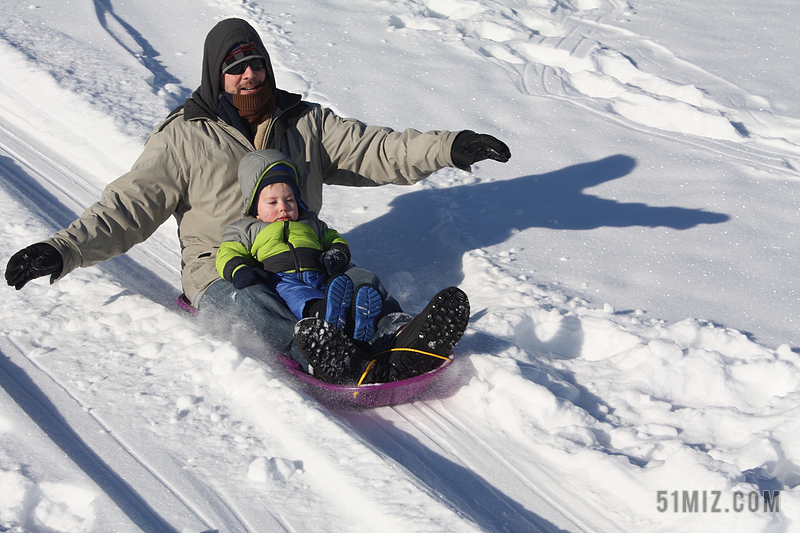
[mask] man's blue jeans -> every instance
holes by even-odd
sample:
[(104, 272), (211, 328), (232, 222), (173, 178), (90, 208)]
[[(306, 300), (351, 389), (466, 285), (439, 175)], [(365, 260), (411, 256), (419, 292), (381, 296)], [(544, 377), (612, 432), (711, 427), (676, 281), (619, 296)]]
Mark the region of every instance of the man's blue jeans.
[[(274, 360), (270, 352), (275, 351), (288, 355), (307, 369), (308, 364), (299, 349), (293, 343), (293, 333), (297, 319), (276, 292), (263, 284), (256, 284), (238, 291), (231, 282), (220, 279), (210, 285), (196, 305), (201, 319), (216, 334), (228, 337), (232, 343), (247, 350), (256, 359)], [(376, 275), (358, 267), (352, 266), (344, 273), (352, 279), (355, 288), (363, 284), (371, 284), (377, 288), (383, 297), (383, 308), (371, 343), (378, 349), (385, 345), (394, 333), (410, 320), (411, 316), (403, 312), (397, 300), (388, 293)]]

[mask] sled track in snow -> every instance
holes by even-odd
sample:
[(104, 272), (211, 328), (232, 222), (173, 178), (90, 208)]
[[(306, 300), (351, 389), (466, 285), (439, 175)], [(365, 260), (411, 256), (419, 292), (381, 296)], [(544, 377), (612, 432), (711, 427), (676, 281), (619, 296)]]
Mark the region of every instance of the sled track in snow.
[[(50, 153), (46, 144), (31, 138), (0, 117), (0, 186), (16, 201), (24, 205), (40, 219), (44, 221), (49, 231), (55, 232), (70, 225), (84, 209), (100, 197), (101, 189), (82, 176), (79, 170), (75, 169), (60, 161), (58, 154)], [(170, 306), (174, 300), (177, 290), (162, 279), (178, 278), (176, 267), (181, 261), (170, 244), (158, 235), (153, 235), (146, 244), (136, 247), (127, 254), (97, 266), (102, 270), (110, 272), (118, 283), (166, 306)], [(139, 260), (143, 255), (147, 259), (147, 268)], [(18, 243), (22, 246), (30, 243)]]
[[(620, 531), (614, 524), (597, 523), (597, 517), (593, 516), (593, 524), (575, 513), (576, 506), (566, 503), (576, 498), (559, 488), (557, 479), (543, 469), (532, 472), (523, 472), (512, 461), (498, 453), (460, 413), (450, 411), (438, 399), (367, 411), (336, 413), (365, 441), (412, 473), (418, 480), (455, 510), (468, 517), (486, 531), (519, 531), (546, 533), (565, 533), (569, 531), (581, 531), (586, 533)], [(483, 450), (480, 455), (475, 455), (475, 449)], [(528, 449), (519, 452), (535, 453)]]
[[(158, 533), (179, 533), (188, 528), (194, 531), (254, 533), (258, 531), (246, 522), (232, 504), (207, 484), (195, 479), (178, 465), (169, 472), (158, 472), (149, 465), (148, 454), (154, 454), (153, 450), (136, 450), (125, 442), (91, 408), (87, 407), (51, 374), (37, 364), (8, 337), (0, 337), (0, 385), (23, 410), (80, 469), (87, 474), (130, 520), (144, 531)], [(291, 529), (275, 520), (273, 531), (286, 531)]]
[[(73, 171), (55, 162), (55, 158), (48, 158), (36, 150), (33, 143), (21, 138), (0, 119), (0, 168), (9, 193), (18, 201), (23, 202), (35, 209), (52, 228), (66, 227), (76, 216), (82, 198), (98, 195), (99, 191), (89, 186)], [(65, 175), (71, 178), (70, 183), (81, 187), (80, 193), (76, 194), (62, 186), (49, 175)]]

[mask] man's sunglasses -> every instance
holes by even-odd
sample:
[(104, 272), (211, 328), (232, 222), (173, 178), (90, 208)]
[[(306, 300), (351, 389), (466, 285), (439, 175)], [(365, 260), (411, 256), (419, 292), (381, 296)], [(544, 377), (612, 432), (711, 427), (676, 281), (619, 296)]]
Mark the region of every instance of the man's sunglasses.
[(244, 61), (233, 66), (226, 70), (224, 74), (236, 75), (240, 75), (244, 73), (248, 66), (255, 72), (259, 71), (264, 70), (265, 66), (263, 59), (258, 58), (247, 61)]

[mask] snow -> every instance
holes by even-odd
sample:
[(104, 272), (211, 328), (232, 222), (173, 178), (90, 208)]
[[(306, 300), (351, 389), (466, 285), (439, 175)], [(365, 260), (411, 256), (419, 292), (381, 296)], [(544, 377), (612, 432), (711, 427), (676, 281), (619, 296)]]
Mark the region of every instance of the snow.
[[(4, 0), (0, 7), (0, 260), (65, 226), (98, 197), (104, 185), (131, 167), (149, 130), (199, 84), (203, 38), (216, 21), (229, 16), (245, 17), (258, 29), (271, 53), (279, 86), (371, 124), (421, 129), (468, 129), (497, 135), (513, 150), (510, 163), (481, 162), (469, 173), (447, 168), (414, 187), (326, 188), (322, 218), (348, 238), (358, 264), (377, 272), (408, 311), (418, 312), (438, 289), (457, 284), (469, 294), (473, 314), (448, 383), (411, 404), (368, 410), (335, 409), (315, 399), (276, 364), (258, 363), (236, 334), (221, 339), (178, 309), (180, 250), (173, 221), (124, 257), (72, 273), (54, 286), (38, 279), (19, 291), (5, 288), (0, 316), (0, 531), (41, 533), (166, 531), (183, 533), (300, 531), (787, 532), (800, 530), (800, 362), (797, 228), (800, 217), (800, 48), (796, 28), (800, 5), (779, 0), (628, 3), (621, 0), (330, 0), (310, 2), (235, 0), (84, 2)], [(768, 507), (763, 492), (780, 494)]]

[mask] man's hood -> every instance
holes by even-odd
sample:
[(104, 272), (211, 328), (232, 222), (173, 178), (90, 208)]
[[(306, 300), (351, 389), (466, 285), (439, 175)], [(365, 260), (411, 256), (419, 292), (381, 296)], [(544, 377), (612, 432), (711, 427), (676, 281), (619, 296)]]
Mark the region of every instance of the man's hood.
[(222, 90), (221, 83), (221, 76), (222, 64), (229, 51), (236, 45), (240, 43), (246, 43), (255, 46), (265, 58), (267, 76), (265, 82), (269, 84), (272, 89), (276, 91), (274, 74), (269, 55), (258, 34), (252, 26), (244, 20), (236, 18), (230, 18), (220, 22), (211, 29), (206, 38), (204, 46), (201, 85), (192, 95), (190, 99), (207, 114), (213, 117), (217, 117), (219, 96)]

